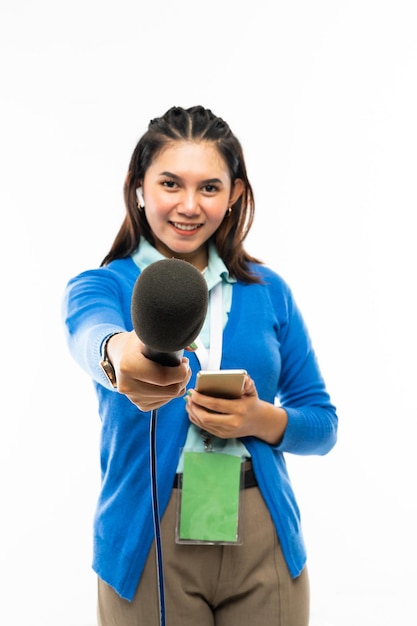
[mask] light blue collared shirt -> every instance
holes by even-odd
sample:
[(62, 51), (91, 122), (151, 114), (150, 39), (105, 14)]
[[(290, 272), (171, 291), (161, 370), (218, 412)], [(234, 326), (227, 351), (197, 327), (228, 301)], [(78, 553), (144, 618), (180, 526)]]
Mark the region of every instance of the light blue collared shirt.
[[(218, 253), (214, 244), (209, 241), (208, 258), (208, 266), (202, 273), (206, 281), (209, 293), (220, 281), (222, 285), (222, 303), (223, 329), (227, 322), (232, 300), (232, 284), (237, 280), (230, 276), (227, 268)], [(153, 247), (145, 238), (141, 237), (139, 248), (130, 256), (141, 271), (153, 262), (166, 258)], [(211, 441), (213, 452), (220, 452), (246, 458), (251, 457), (246, 448), (238, 439), (223, 439), (211, 436)], [(188, 451), (204, 451), (204, 444), (201, 434), (201, 429), (190, 423), (190, 426), (184, 448)], [(199, 337), (206, 350), (210, 348), (210, 303)], [(181, 473), (183, 465), (182, 454), (177, 471)]]

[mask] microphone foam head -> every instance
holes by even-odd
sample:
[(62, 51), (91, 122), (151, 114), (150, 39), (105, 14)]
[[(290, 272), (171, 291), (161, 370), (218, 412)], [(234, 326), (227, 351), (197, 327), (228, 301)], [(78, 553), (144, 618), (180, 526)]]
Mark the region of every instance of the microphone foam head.
[(208, 305), (208, 291), (206, 282), (201, 273), (187, 261), (171, 258), (154, 262), (143, 270), (136, 281), (133, 289), (131, 305), (131, 313), (134, 330), (144, 344), (156, 351), (163, 352), (175, 352), (183, 349), (192, 343), (197, 337), (203, 325), (206, 316)]

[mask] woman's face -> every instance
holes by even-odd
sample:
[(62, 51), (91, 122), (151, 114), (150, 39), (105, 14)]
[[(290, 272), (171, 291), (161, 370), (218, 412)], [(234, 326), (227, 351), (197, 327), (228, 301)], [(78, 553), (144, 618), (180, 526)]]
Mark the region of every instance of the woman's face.
[(213, 143), (204, 141), (197, 142), (177, 141), (171, 143), (158, 154), (145, 173), (142, 187), (146, 216), (155, 239), (155, 248), (165, 256), (187, 260), (201, 270), (207, 266), (207, 242), (222, 222), (228, 209), (242, 193), (244, 183), (238, 179), (232, 187), (229, 171), (226, 163)]

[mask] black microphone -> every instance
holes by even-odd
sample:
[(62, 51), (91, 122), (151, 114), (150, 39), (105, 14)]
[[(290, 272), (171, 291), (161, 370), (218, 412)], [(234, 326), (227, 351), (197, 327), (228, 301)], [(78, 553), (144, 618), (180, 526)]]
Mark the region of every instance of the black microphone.
[(143, 354), (150, 359), (162, 365), (174, 366), (180, 364), (184, 349), (196, 339), (204, 323), (208, 306), (208, 291), (206, 282), (199, 270), (186, 261), (172, 258), (154, 262), (143, 270), (137, 279), (133, 289), (131, 305), (131, 313), (134, 330), (144, 345)]

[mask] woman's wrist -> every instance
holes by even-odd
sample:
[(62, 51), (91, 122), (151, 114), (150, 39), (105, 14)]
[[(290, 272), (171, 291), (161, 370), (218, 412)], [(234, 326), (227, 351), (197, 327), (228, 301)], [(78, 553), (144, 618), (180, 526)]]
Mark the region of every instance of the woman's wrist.
[(288, 414), (284, 409), (268, 402), (262, 400), (262, 406), (260, 418), (257, 421), (259, 428), (258, 432), (256, 436), (271, 445), (276, 446), (282, 441), (288, 422)]
[(113, 363), (109, 355), (109, 343), (112, 338), (120, 332), (116, 332), (109, 335), (103, 342), (101, 350), (101, 358), (100, 365), (106, 377), (112, 386), (113, 388), (117, 388), (117, 382), (116, 373), (114, 368)]

